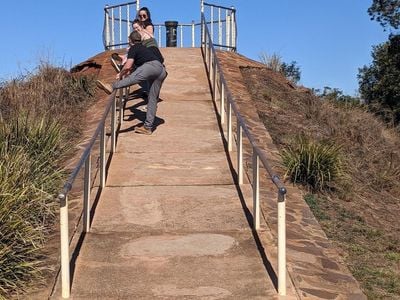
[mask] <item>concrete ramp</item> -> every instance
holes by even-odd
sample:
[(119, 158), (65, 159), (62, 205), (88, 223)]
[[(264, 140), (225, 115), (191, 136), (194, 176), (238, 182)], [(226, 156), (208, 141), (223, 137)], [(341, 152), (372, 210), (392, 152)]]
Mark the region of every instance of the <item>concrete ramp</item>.
[(276, 299), (277, 292), (269, 276), (263, 249), (256, 243), (245, 208), (246, 198), (251, 198), (251, 189), (243, 184), (243, 195), (237, 190), (221, 137), (201, 55), (200, 49), (168, 49), (162, 49), (169, 75), (163, 87), (157, 113), (158, 118), (156, 131), (150, 136), (135, 134), (133, 128), (144, 119), (146, 106), (142, 98), (127, 101), (124, 116), (124, 122), (118, 138), (117, 151), (112, 160), (105, 189), (97, 205), (90, 233), (86, 235), (80, 250), (72, 280), (71, 299)]

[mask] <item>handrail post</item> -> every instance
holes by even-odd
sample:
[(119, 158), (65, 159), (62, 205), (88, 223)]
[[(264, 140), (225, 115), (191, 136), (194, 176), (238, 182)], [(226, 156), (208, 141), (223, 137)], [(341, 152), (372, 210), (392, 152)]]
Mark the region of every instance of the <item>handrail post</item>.
[(106, 149), (105, 136), (105, 128), (104, 123), (101, 131), (100, 134), (100, 187), (103, 188), (105, 187), (105, 180), (106, 176), (105, 171), (105, 164), (106, 166), (105, 159)]
[(210, 80), (210, 54), (209, 41), (208, 36), (205, 40), (205, 47), (206, 53), (205, 57), (207, 70), (207, 75)]
[[(119, 42), (121, 45), (122, 41), (122, 8), (123, 7), (119, 6), (119, 12), (118, 10), (119, 14)], [(120, 49), (123, 46), (119, 46)]]
[[(214, 67), (214, 61), (213, 54), (211, 50), (211, 48), (209, 52), (210, 54), (209, 63), (210, 67), (209, 72), (209, 76), (211, 84), (213, 84)], [(213, 86), (212, 87), (213, 89)]]
[(234, 7), (232, 5), (231, 9), (232, 7), (232, 46), (234, 50), (232, 51), (236, 52), (236, 19)]
[[(218, 41), (219, 45), (222, 45), (222, 30), (221, 13), (221, 8), (218, 8)], [(222, 49), (222, 46), (220, 46), (219, 49)]]
[(125, 88), (120, 88), (119, 91), (119, 102), (118, 100), (119, 106), (119, 123), (122, 127), (123, 119), (123, 113), (124, 113), (123, 109), (123, 105)]
[(212, 84), (213, 88), (213, 98), (216, 103), (217, 99), (217, 69), (217, 65), (216, 61), (217, 59), (216, 55), (214, 55), (213, 60), (213, 66), (214, 64), (213, 73), (213, 80)]
[(113, 97), (114, 97), (112, 106), (111, 111), (111, 153), (114, 153), (116, 148), (116, 101), (115, 97), (116, 93), (115, 92)]
[(183, 25), (179, 25), (180, 27), (180, 48), (183, 48)]
[(108, 48), (110, 44), (110, 29), (109, 16), (108, 7), (106, 4), (105, 9), (105, 25), (106, 29), (105, 36), (106, 49), (108, 50)]
[(260, 227), (260, 210), (259, 189), (259, 158), (253, 146), (253, 156), (252, 160), (253, 176), (253, 228), (257, 231)]
[(191, 45), (193, 49), (195, 46), (195, 22), (193, 19), (192, 22), (191, 28), (192, 32), (191, 31), (192, 35), (192, 41)]
[(239, 185), (243, 184), (243, 137), (242, 130), (238, 117), (237, 120), (237, 180)]
[(111, 8), (111, 42), (113, 46), (112, 45), (112, 49), (115, 49), (114, 44), (115, 46), (115, 34), (114, 29), (115, 31), (114, 24), (115, 20), (114, 15), (114, 10), (115, 9)]
[(278, 192), (278, 291), (279, 295), (286, 296), (286, 209), (285, 205), (286, 201), (285, 202), (286, 196), (286, 189), (280, 188)]
[(211, 38), (211, 43), (214, 44), (214, 7), (212, 6), (210, 6), (210, 11), (211, 9), (210, 16), (211, 20), (210, 24), (211, 28), (211, 34), (210, 32)]
[(221, 124), (224, 124), (225, 122), (225, 88), (224, 84), (221, 78), (221, 82), (220, 84), (221, 88), (220, 109), (220, 120)]
[(91, 154), (89, 154), (85, 162), (84, 179), (84, 200), (83, 221), (83, 231), (85, 232), (89, 232), (90, 230), (90, 198), (91, 176)]
[(69, 233), (68, 210), (68, 199), (66, 195), (62, 194), (58, 196), (60, 203), (60, 233), (61, 267), (61, 280), (62, 298), (69, 298), (70, 294), (70, 269), (69, 246)]
[(129, 39), (130, 31), (130, 7), (128, 3), (127, 8), (127, 40)]
[(230, 33), (231, 31), (231, 15), (229, 14), (227, 14), (226, 19), (226, 42), (228, 47), (231, 46), (232, 46), (231, 43), (230, 39), (231, 37)]
[(161, 26), (160, 25), (156, 26), (158, 27), (158, 41), (157, 41), (160, 48), (162, 46), (161, 35)]
[(229, 100), (228, 102), (228, 116), (227, 129), (228, 151), (231, 152), (232, 150), (232, 104)]

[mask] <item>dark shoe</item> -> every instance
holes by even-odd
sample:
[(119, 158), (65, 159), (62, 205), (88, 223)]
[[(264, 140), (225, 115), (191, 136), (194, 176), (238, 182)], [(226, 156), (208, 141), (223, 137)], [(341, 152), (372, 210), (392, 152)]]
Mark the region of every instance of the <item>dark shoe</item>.
[(148, 97), (148, 91), (142, 91), (141, 96), (143, 99), (147, 99)]
[(122, 63), (122, 59), (118, 53), (112, 53), (111, 58), (113, 59), (120, 64)]
[(99, 80), (96, 80), (96, 84), (99, 88), (103, 90), (108, 94), (112, 94), (113, 90), (112, 86), (109, 84), (103, 82)]
[(111, 63), (114, 68), (117, 72), (118, 73), (120, 73), (122, 69), (122, 66), (119, 64), (117, 62), (114, 58), (111, 58)]
[(152, 134), (152, 130), (149, 128), (144, 127), (146, 126), (137, 127), (136, 125), (135, 129), (135, 133), (141, 134), (150, 135)]

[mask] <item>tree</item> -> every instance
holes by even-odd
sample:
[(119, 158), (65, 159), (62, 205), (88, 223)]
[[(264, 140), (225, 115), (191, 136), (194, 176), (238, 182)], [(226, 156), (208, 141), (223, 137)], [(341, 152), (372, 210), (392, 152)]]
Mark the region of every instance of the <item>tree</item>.
[(287, 78), (293, 82), (293, 83), (297, 83), (300, 79), (301, 77), (301, 73), (299, 65), (298, 67), (296, 61), (293, 61), (289, 64), (283, 62), (281, 66), (281, 71), (285, 76)]
[(371, 7), (368, 9), (368, 13), (371, 17), (371, 19), (379, 22), (383, 27), (387, 27), (389, 25), (395, 29), (399, 29), (400, 25), (400, 0), (373, 0)]
[(384, 117), (387, 121), (391, 121), (394, 125), (400, 123), (400, 35), (392, 35), (387, 42), (381, 44), (373, 47), (372, 57), (373, 61), (371, 65), (359, 69), (358, 78), (361, 96), (366, 102), (375, 112)]
[(322, 93), (321, 93), (317, 90), (316, 94), (324, 100), (333, 101), (346, 104), (356, 105), (360, 104), (360, 100), (358, 97), (354, 97), (347, 95), (345, 95), (343, 91), (337, 88), (332, 88), (328, 86), (325, 86)]
[(300, 81), (301, 75), (300, 67), (298, 66), (296, 61), (292, 61), (290, 64), (288, 63), (283, 62), (281, 57), (277, 54), (268, 55), (267, 53), (263, 52), (259, 55), (259, 57), (261, 62), (274, 71), (282, 73), (285, 77), (291, 81), (296, 84)]

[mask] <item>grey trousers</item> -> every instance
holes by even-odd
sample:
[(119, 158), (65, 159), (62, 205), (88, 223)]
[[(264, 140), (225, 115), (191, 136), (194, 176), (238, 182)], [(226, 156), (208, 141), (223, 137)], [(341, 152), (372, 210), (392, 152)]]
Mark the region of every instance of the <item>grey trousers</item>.
[(144, 123), (144, 127), (151, 129), (153, 125), (156, 114), (157, 108), (157, 104), (159, 97), (161, 87), (163, 82), (166, 77), (166, 73), (165, 68), (159, 61), (156, 60), (145, 63), (139, 67), (132, 73), (125, 78), (121, 80), (114, 83), (113, 86), (114, 89), (118, 88), (127, 87), (131, 85), (136, 84), (147, 81), (149, 85), (149, 89), (146, 119)]

